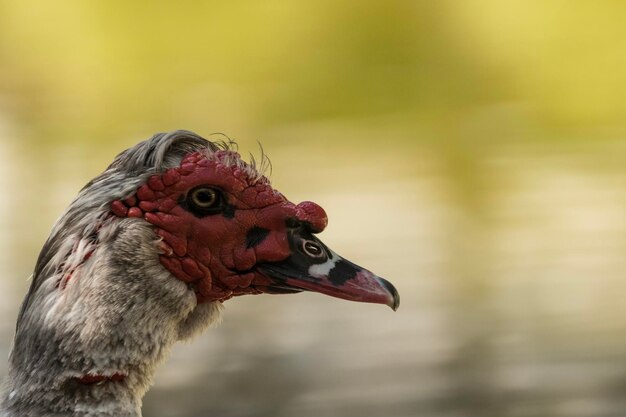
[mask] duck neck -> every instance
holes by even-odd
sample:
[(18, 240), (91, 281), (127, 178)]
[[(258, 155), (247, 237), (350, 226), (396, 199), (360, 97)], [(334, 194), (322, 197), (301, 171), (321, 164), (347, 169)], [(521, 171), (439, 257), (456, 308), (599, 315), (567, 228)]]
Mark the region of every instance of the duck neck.
[(158, 364), (162, 362), (175, 342), (189, 337), (219, 318), (220, 303), (197, 304), (195, 293), (161, 266), (156, 248), (157, 239), (150, 227), (140, 220), (121, 220), (113, 223), (100, 233), (97, 247), (85, 262), (71, 272), (71, 277), (64, 285), (60, 284), (67, 276), (43, 278), (36, 277), (20, 313), (0, 415), (8, 417), (52, 416), (129, 417), (140, 416), (142, 398), (151, 383)]

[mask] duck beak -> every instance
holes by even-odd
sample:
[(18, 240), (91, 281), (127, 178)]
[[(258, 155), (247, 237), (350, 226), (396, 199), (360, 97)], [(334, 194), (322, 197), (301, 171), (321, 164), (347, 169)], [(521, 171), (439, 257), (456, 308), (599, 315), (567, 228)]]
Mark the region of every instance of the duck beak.
[(288, 231), (288, 237), (291, 253), (287, 259), (277, 262), (258, 264), (257, 269), (271, 280), (273, 284), (268, 287), (270, 292), (283, 293), (302, 291), (313, 291), (339, 298), (353, 301), (386, 304), (395, 311), (399, 306), (400, 300), (398, 292), (390, 282), (347, 260), (335, 253), (309, 232), (300, 229)]

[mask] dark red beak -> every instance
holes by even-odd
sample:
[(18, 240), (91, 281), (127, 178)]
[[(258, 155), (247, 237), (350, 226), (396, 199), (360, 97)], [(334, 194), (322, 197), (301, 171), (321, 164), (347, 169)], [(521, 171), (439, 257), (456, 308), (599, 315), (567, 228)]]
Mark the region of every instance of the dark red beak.
[(277, 292), (313, 291), (339, 298), (353, 301), (386, 304), (395, 311), (399, 306), (400, 300), (398, 292), (390, 282), (355, 264), (341, 257), (327, 247), (307, 230), (303, 228), (288, 230), (288, 237), (291, 253), (288, 258), (280, 262), (264, 263), (258, 265), (258, 270), (272, 280), (273, 284), (268, 288)]

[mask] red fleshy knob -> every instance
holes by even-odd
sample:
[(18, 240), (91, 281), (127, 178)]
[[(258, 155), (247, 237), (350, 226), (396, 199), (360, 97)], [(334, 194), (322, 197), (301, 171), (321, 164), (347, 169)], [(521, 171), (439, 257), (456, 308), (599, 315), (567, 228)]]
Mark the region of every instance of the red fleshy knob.
[(299, 203), (296, 207), (296, 217), (300, 220), (309, 223), (312, 228), (312, 232), (317, 233), (322, 232), (328, 224), (328, 218), (323, 208), (315, 203), (310, 201), (306, 201)]

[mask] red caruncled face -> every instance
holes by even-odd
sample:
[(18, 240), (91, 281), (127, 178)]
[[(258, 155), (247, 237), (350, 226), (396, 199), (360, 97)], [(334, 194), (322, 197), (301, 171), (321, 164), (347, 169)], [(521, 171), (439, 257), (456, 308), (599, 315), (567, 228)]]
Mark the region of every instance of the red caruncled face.
[(311, 290), (353, 300), (384, 303), (396, 308), (398, 303), (397, 293), (391, 284), (338, 256), (312, 235), (326, 228), (327, 218), (323, 209), (315, 203), (305, 202), (295, 205), (272, 187), (267, 179), (241, 160), (237, 153), (230, 151), (219, 151), (211, 153), (194, 152), (186, 156), (179, 166), (153, 176), (129, 199), (112, 202), (111, 209), (116, 216), (142, 218), (153, 225), (157, 234), (162, 238), (160, 261), (175, 277), (187, 283), (196, 292), (199, 302), (223, 301), (237, 295), (261, 293), (284, 293)]

